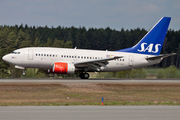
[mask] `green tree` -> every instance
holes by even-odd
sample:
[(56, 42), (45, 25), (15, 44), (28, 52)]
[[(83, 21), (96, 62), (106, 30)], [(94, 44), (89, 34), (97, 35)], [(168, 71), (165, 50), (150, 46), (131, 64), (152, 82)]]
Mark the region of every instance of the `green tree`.
[(72, 42), (73, 41), (67, 41), (64, 46), (66, 48), (72, 48), (73, 47)]
[(34, 43), (34, 47), (40, 47), (41, 46), (40, 41), (38, 37), (37, 36)]
[(52, 45), (52, 39), (48, 38), (47, 40), (46, 47), (51, 47)]
[(65, 44), (63, 40), (61, 40), (55, 39), (53, 46), (53, 47), (62, 48), (66, 45)]
[(165, 74), (166, 72), (165, 76), (166, 74), (166, 78), (177, 78), (178, 76), (178, 72), (177, 68), (173, 65), (171, 65), (171, 66), (165, 69)]

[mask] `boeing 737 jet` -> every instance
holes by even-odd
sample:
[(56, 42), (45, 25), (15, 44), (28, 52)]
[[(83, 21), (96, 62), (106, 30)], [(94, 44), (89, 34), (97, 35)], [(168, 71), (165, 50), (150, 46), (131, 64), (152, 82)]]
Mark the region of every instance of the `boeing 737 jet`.
[(25, 75), (25, 68), (33, 68), (48, 69), (49, 73), (64, 74), (78, 74), (81, 79), (88, 79), (90, 75), (86, 72), (112, 72), (133, 69), (148, 66), (160, 63), (163, 58), (176, 54), (175, 53), (169, 54), (160, 54), (161, 49), (166, 35), (171, 18), (169, 17), (162, 17), (152, 28), (135, 46), (125, 49), (114, 51), (103, 51), (95, 50), (75, 49), (77, 48), (72, 49), (62, 48), (40, 47), (32, 47), (22, 48), (15, 50), (11, 53), (3, 56), (3, 60), (11, 64), (15, 65), (15, 68), (23, 69), (23, 75)]

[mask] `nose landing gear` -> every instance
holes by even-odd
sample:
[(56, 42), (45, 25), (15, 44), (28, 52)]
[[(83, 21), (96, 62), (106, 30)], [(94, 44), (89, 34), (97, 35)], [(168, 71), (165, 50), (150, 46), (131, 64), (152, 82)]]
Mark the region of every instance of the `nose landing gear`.
[(22, 74), (24, 77), (26, 75), (25, 70), (24, 68)]
[(88, 79), (89, 78), (89, 74), (87, 73), (82, 73), (79, 75), (81, 79)]

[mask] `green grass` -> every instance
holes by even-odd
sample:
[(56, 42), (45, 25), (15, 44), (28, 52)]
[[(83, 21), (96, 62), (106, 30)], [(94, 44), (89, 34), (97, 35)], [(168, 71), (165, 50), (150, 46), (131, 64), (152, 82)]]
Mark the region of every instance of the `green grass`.
[(180, 84), (178, 83), (172, 84), (174, 83), (156, 83), (158, 84), (152, 83), (121, 83), (123, 84), (115, 83), (117, 84), (109, 83), (98, 83), (94, 84), (90, 83), (70, 83), (66, 84), (52, 83), (0, 83), (0, 106), (57, 106), (80, 105), (101, 105), (101, 98), (104, 97), (104, 105), (180, 105)]
[[(88, 102), (86, 103), (20, 103), (22, 104), (16, 103), (0, 103), (0, 106), (67, 106), (71, 105), (69, 106), (76, 105), (102, 105), (102, 103), (100, 102)], [(165, 101), (154, 103), (155, 102), (150, 102), (144, 101), (146, 102), (104, 102), (103, 106), (104, 105), (108, 105), (106, 106), (111, 105), (172, 105), (179, 106), (180, 104), (180, 103), (172, 102), (163, 102)]]

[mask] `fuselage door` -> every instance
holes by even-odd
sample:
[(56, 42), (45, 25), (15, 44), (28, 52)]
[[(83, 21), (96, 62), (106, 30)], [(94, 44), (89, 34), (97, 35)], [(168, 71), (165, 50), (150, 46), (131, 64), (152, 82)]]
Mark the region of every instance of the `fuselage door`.
[(33, 60), (33, 51), (34, 50), (30, 49), (28, 51), (28, 58), (29, 60)]
[(129, 66), (133, 66), (134, 57), (131, 55), (129, 57)]

